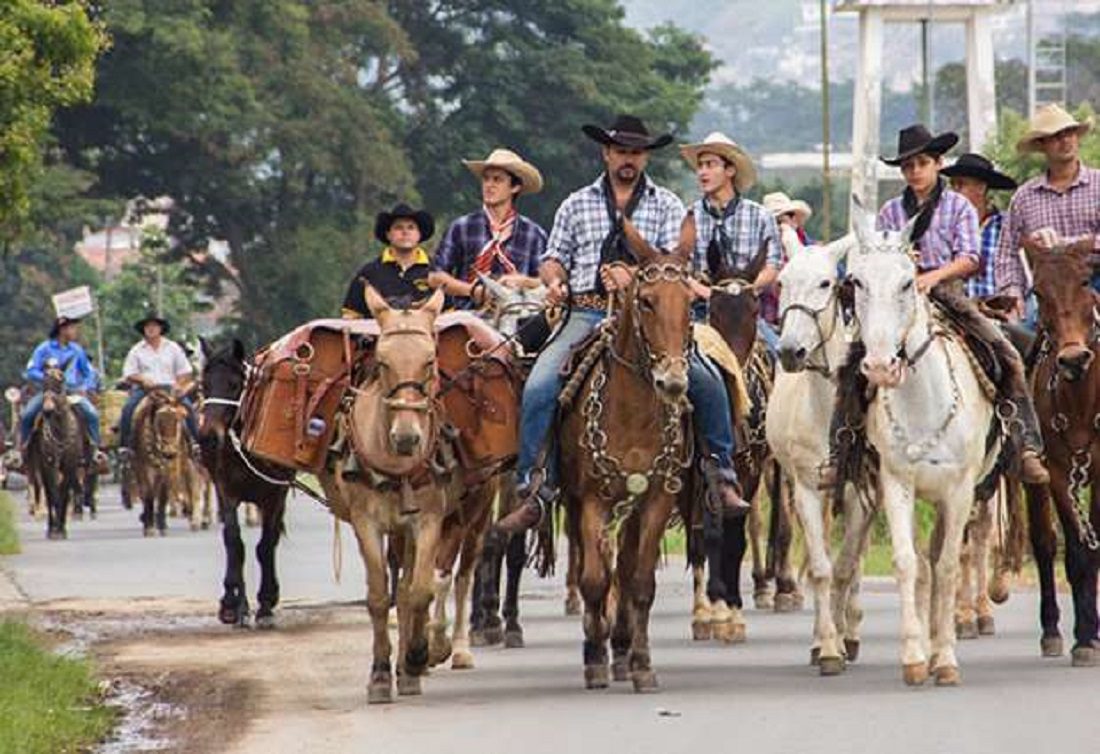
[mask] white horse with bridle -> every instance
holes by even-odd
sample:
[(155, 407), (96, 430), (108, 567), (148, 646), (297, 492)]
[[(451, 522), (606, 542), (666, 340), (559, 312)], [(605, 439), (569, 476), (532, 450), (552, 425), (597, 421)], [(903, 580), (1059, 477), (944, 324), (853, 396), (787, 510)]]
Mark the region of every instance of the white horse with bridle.
[(835, 379), (849, 349), (839, 305), (838, 265), (857, 244), (852, 234), (821, 248), (804, 249), (793, 232), (784, 228), (784, 243), (789, 259), (779, 277), (781, 324), (778, 353), (781, 369), (777, 372), (767, 417), (767, 438), (773, 454), (793, 481), (795, 506), (805, 535), (810, 579), (815, 601), (815, 619), (811, 661), (819, 666), (822, 676), (842, 673), (847, 662), (858, 656), (860, 610), (856, 602), (861, 554), (872, 514), (849, 494), (844, 501), (845, 536), (834, 577), (826, 525), (827, 500), (819, 485), (819, 470), (829, 453), (829, 429), (836, 396)]
[[(889, 522), (895, 571), (901, 598), (901, 655), (904, 681), (919, 686), (932, 674), (937, 685), (957, 685), (960, 679), (955, 649), (954, 603), (964, 529), (973, 507), (975, 485), (991, 467), (997, 448), (987, 453), (986, 438), (995, 413), (961, 344), (936, 327), (929, 298), (917, 290), (917, 269), (910, 256), (913, 221), (901, 232), (875, 232), (873, 216), (857, 210), (854, 224), (860, 248), (848, 258), (849, 277), (854, 288), (854, 308), (865, 352), (860, 367), (875, 392), (867, 414), (867, 437), (879, 454), (878, 495)], [(931, 585), (927, 565), (918, 560), (914, 511), (918, 497), (936, 506), (936, 521), (930, 548)]]

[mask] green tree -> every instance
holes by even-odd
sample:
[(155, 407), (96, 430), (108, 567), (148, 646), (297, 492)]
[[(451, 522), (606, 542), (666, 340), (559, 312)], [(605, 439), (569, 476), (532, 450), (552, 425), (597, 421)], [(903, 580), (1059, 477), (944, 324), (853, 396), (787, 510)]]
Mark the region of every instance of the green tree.
[[(1027, 119), (1017, 112), (1007, 109), (1001, 115), (997, 132), (986, 147), (985, 154), (997, 164), (1000, 169), (1021, 183), (1041, 173), (1044, 168), (1043, 156), (1038, 154), (1019, 155), (1016, 150), (1016, 143), (1029, 129)], [(1090, 166), (1100, 165), (1100, 133), (1093, 129), (1082, 139), (1080, 152), (1082, 160)], [(1095, 117), (1095, 112), (1088, 104), (1083, 104), (1074, 111), (1074, 116), (1081, 120)]]
[(52, 116), (57, 109), (88, 100), (92, 95), (96, 57), (106, 45), (106, 38), (100, 26), (90, 20), (84, 2), (46, 3), (37, 0), (5, 0), (0, 6), (0, 98), (0, 243), (9, 246), (23, 228), (30, 212), (31, 185), (41, 176), (42, 160)]

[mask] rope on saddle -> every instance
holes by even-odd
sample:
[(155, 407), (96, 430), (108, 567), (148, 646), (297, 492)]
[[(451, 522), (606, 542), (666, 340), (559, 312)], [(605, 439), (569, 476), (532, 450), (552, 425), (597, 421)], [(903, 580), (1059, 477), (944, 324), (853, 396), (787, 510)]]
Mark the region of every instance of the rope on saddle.
[(567, 380), (559, 394), (558, 403), (561, 411), (570, 408), (593, 368), (610, 347), (615, 332), (612, 325), (613, 319), (609, 319), (600, 325), (600, 335), (584, 351), (580, 359), (571, 371)]
[[(997, 388), (990, 374), (991, 365), (983, 363), (974, 349), (975, 345), (973, 336), (969, 335), (957, 319), (952, 317), (941, 304), (931, 307), (933, 315), (933, 326), (939, 329), (942, 336), (957, 343), (964, 353), (984, 396), (993, 404), (997, 399)], [(989, 349), (990, 358), (996, 358), (993, 349)]]

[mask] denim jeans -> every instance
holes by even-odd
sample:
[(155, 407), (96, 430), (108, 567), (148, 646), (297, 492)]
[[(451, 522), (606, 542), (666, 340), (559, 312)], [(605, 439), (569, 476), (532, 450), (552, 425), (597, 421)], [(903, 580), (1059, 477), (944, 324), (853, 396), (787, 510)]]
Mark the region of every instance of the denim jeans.
[[(95, 408), (85, 396), (72, 406), (82, 417), (90, 437), (95, 446), (99, 447), (101, 443), (99, 414)], [(28, 441), (33, 430), (35, 419), (41, 411), (45, 397), (43, 393), (38, 393), (30, 399), (23, 409), (21, 416), (21, 439), (24, 444)]]
[[(548, 435), (555, 417), (557, 397), (564, 383), (560, 371), (572, 347), (584, 339), (605, 317), (604, 312), (591, 310), (574, 310), (564, 328), (538, 357), (526, 382), (521, 405), (520, 448), (517, 466), (518, 478), (523, 482), (527, 481)], [(717, 456), (723, 466), (730, 467), (734, 446), (730, 408), (724, 381), (718, 369), (693, 349), (689, 364), (689, 383), (688, 396), (693, 405), (695, 422), (707, 445), (705, 452)], [(547, 482), (557, 486), (557, 456), (555, 447), (551, 447), (547, 462)]]
[[(139, 403), (145, 395), (144, 389), (137, 387), (133, 387), (121, 412), (120, 421), (120, 445), (125, 448), (130, 446), (129, 442), (132, 429), (133, 415)], [(181, 403), (186, 409), (185, 425), (192, 440), (197, 442), (198, 436), (198, 426), (192, 402), (189, 398), (182, 398)]]
[(763, 319), (758, 319), (757, 324), (757, 336), (761, 339), (770, 355), (776, 356), (778, 352), (778, 347), (779, 335), (775, 327)]

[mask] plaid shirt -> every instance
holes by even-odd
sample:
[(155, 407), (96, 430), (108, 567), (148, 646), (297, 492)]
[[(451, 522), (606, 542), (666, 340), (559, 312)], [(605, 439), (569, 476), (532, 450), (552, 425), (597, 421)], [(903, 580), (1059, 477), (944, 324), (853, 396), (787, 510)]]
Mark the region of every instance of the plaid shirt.
[[(481, 250), (487, 245), (491, 238), (488, 220), (484, 210), (480, 210), (458, 218), (450, 225), (435, 254), (434, 269), (446, 272), (461, 280), (466, 280), (471, 266)], [(546, 248), (547, 236), (546, 231), (530, 218), (517, 214), (511, 238), (503, 243), (505, 253), (516, 267), (519, 273), (531, 276), (537, 275), (539, 261)], [(493, 267), (494, 276), (502, 273), (499, 263), (494, 260)]]
[[(569, 284), (574, 294), (590, 293), (596, 288), (600, 263), (600, 252), (603, 242), (612, 229), (603, 186), (604, 178), (602, 174), (597, 181), (574, 192), (559, 207), (542, 261), (554, 260), (560, 263), (569, 274)], [(645, 188), (631, 219), (644, 238), (652, 245), (663, 250), (672, 250), (677, 246), (685, 208), (678, 197), (667, 189), (658, 186), (645, 176)]]
[[(774, 217), (762, 205), (741, 197), (731, 212), (729, 204), (720, 221), (728, 242), (722, 248), (725, 264), (731, 269), (742, 269), (748, 266), (756, 255), (763, 240), (768, 238), (767, 264), (778, 269), (782, 264), (782, 252), (778, 229)], [(695, 248), (693, 252), (693, 269), (697, 274), (709, 273), (707, 262), (707, 250), (716, 232), (718, 223), (705, 206), (705, 198), (701, 198), (692, 205), (691, 212), (694, 218), (696, 229)]]
[[(919, 242), (919, 269), (925, 272), (940, 269), (960, 257), (968, 257), (980, 265), (979, 225), (977, 212), (971, 203), (960, 194), (945, 188), (933, 215), (928, 228)], [(880, 210), (877, 226), (881, 230), (902, 231), (910, 219), (903, 206), (903, 199), (899, 196), (887, 202)]]
[(1062, 194), (1050, 186), (1046, 172), (1030, 180), (1020, 187), (1014, 196), (1008, 210), (996, 257), (996, 278), (999, 291), (1021, 298), (1029, 284), (1020, 253), (1022, 240), (1040, 229), (1051, 228), (1061, 237), (1070, 239), (1091, 235), (1094, 239), (1094, 249), (1100, 250), (1100, 170), (1081, 165), (1077, 178)]
[(1001, 235), (1003, 214), (993, 206), (990, 213), (983, 221), (981, 227), (981, 258), (979, 271), (966, 281), (966, 291), (968, 297), (976, 299), (990, 297), (997, 293), (995, 266), (998, 247)]

